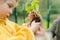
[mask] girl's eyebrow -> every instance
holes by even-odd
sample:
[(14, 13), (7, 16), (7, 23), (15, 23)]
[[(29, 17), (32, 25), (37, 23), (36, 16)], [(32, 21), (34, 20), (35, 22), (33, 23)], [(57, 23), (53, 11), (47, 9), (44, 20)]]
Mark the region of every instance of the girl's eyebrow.
[(9, 6), (14, 7), (14, 4), (10, 3), (8, 3)]
[(16, 4), (16, 1), (14, 0), (8, 0), (6, 1), (11, 2), (15, 4)]
[(16, 4), (16, 2), (14, 1), (9, 1), (11, 0), (7, 1), (7, 4), (11, 4), (13, 6), (17, 5)]

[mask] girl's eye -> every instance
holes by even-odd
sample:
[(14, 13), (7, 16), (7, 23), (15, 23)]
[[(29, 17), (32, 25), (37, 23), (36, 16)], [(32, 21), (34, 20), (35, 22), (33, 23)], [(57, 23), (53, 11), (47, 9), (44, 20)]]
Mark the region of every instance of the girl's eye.
[(10, 8), (13, 8), (14, 7), (13, 4), (8, 4), (9, 9)]

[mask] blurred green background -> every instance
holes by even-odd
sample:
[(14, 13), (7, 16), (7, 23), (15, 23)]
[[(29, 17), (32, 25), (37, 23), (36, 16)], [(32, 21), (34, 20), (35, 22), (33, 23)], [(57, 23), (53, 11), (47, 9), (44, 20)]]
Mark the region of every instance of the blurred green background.
[(17, 7), (14, 9), (13, 13), (9, 18), (10, 20), (15, 22), (19, 24), (20, 25), (24, 24), (22, 23), (27, 23), (28, 21), (28, 15), (31, 10), (36, 10), (41, 16), (42, 14), (43, 20), (43, 25), (46, 30), (47, 28), (52, 26), (53, 21), (58, 17), (60, 16), (60, 0), (20, 0)]

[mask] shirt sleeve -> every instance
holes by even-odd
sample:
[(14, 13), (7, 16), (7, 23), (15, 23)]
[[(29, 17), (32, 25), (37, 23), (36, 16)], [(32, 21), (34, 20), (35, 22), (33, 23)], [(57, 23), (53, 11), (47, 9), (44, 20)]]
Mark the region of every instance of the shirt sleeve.
[(54, 21), (52, 25), (52, 27), (47, 30), (47, 33), (50, 33), (52, 36), (53, 37), (57, 36), (56, 35), (56, 29), (58, 25), (58, 23), (60, 19), (60, 17), (59, 17), (55, 20)]

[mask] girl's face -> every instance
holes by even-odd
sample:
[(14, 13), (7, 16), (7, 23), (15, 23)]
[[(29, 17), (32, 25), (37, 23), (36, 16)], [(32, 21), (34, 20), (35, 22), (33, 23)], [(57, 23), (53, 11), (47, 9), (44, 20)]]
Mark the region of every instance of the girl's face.
[(3, 19), (9, 16), (10, 16), (11, 12), (12, 14), (12, 9), (13, 9), (16, 3), (15, 1), (11, 1), (7, 0), (8, 1), (0, 1), (0, 19)]

